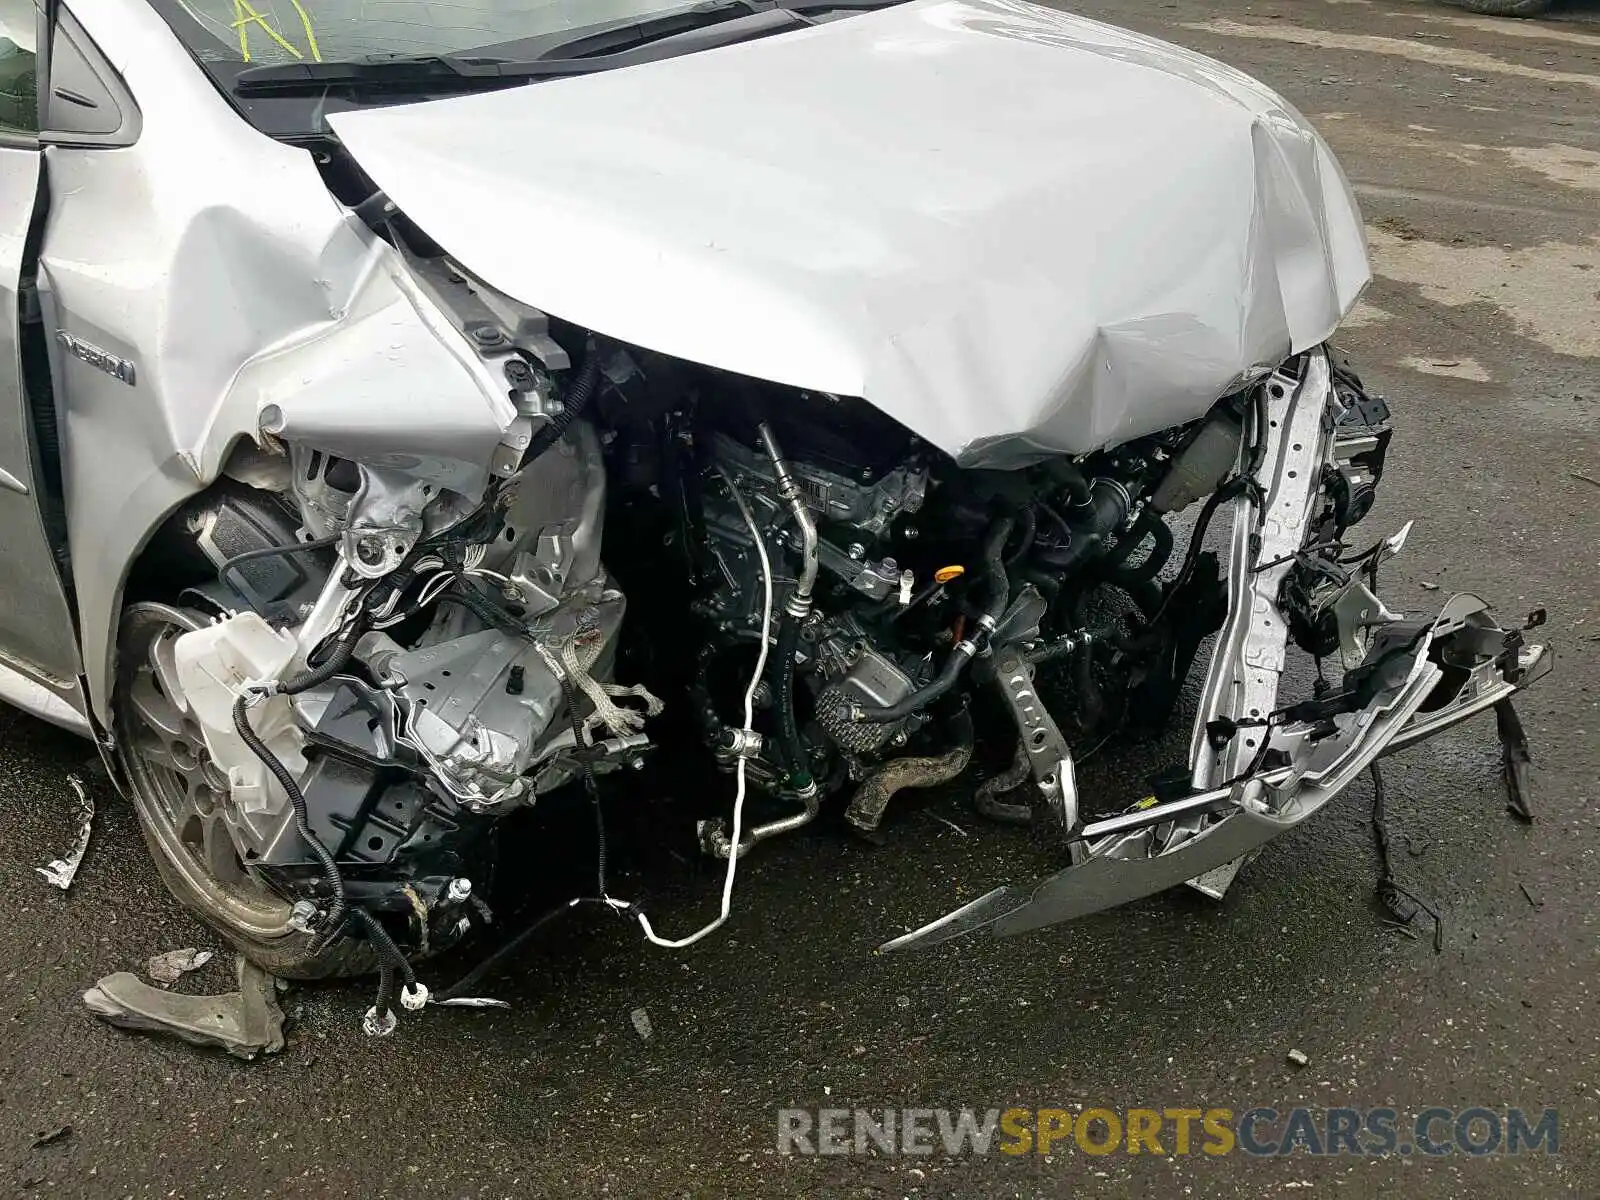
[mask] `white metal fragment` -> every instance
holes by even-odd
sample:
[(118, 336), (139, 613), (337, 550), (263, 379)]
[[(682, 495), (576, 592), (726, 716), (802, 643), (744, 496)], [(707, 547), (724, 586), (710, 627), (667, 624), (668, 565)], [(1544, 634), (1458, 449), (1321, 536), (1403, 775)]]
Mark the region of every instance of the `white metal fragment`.
[(653, 1024), (647, 1010), (641, 1007), (631, 1011), (630, 1017), (632, 1024), (640, 1038), (647, 1042), (652, 1040), (654, 1036)]
[(45, 866), (35, 868), (50, 884), (64, 891), (70, 889), (90, 843), (95, 812), (94, 804), (78, 775), (68, 774), (67, 781), (77, 796), (79, 822), (74, 842), (70, 850), (60, 858), (54, 859)]
[(175, 983), (183, 974), (197, 970), (213, 958), (213, 951), (182, 948), (152, 956), (146, 963), (146, 974), (156, 983), (165, 986)]
[(435, 1006), (473, 1008), (511, 1009), (512, 1005), (507, 1001), (497, 998), (464, 996), (444, 999), (435, 999), (429, 1002)]

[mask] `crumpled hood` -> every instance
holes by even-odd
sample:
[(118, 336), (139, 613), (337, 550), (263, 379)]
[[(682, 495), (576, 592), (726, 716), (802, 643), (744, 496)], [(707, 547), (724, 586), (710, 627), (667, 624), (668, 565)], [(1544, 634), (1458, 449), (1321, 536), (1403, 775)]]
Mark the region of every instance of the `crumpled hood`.
[(1007, 467), (1058, 452), (1081, 453), (1192, 419), (1246, 379), (1329, 336), (1369, 279), (1361, 221), (1347, 183), (1326, 145), (1289, 104), (1239, 71), (1154, 39), (1013, 0), (916, 0), (902, 6), (649, 64), (500, 91), (330, 116), (338, 136), (390, 199), (472, 273), (515, 298), (602, 334), (692, 361), (811, 390), (862, 397), (965, 463)]

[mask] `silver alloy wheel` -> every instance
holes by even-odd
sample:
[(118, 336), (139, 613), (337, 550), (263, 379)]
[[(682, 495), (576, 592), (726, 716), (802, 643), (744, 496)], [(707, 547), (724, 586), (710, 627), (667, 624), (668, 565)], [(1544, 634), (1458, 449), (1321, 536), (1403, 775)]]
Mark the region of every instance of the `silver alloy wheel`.
[(247, 871), (223, 817), (230, 793), (226, 775), (209, 757), (203, 735), (178, 682), (173, 645), (179, 634), (205, 626), (200, 615), (158, 603), (133, 604), (124, 615), (119, 642), (118, 726), (120, 752), (133, 800), (153, 849), (165, 859), (204, 914), (236, 934), (269, 941), (291, 935), (289, 904)]

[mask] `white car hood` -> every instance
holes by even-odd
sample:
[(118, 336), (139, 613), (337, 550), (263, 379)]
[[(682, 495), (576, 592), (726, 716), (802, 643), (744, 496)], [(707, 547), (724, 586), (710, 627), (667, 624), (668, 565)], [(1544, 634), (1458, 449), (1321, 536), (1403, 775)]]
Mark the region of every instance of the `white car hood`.
[(330, 116), (335, 132), (387, 196), (468, 270), (514, 298), (597, 332), (672, 356), (805, 389), (862, 397), (965, 463), (1004, 466), (1111, 445), (1197, 417), (1221, 395), (1332, 333), (1369, 278), (1361, 221), (1348, 185), (1326, 145), (1287, 102), (1238, 71), (1165, 43), (1085, 19), (1009, 0), (916, 0), (902, 6), (648, 64), (494, 92)]

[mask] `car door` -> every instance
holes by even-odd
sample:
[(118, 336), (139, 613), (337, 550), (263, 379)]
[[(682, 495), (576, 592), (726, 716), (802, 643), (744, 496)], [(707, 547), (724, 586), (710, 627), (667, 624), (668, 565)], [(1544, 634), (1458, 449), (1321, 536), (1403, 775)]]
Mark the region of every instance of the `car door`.
[[(0, 669), (18, 671), (38, 682), (72, 689), (80, 667), (74, 626), (56, 553), (46, 529), (45, 514), (59, 503), (59, 471), (54, 466), (54, 413), (48, 402), (48, 368), (33, 283), (31, 258), (42, 168), (38, 115), (38, 14), (31, 0), (0, 0)], [(47, 389), (37, 402), (29, 398), (29, 375), (35, 386)], [(42, 433), (35, 426), (36, 414), (51, 423)]]
[(55, 0), (43, 0), (43, 13), (29, 0), (0, 0), (0, 697), (71, 728), (87, 729), (78, 639), (69, 597), (67, 542), (52, 357), (70, 355), (131, 385), (134, 367), (84, 341), (55, 332), (47, 296), (42, 304), (35, 253), (50, 197), (43, 146), (120, 147), (137, 137), (137, 110), (118, 77), (69, 12)]

